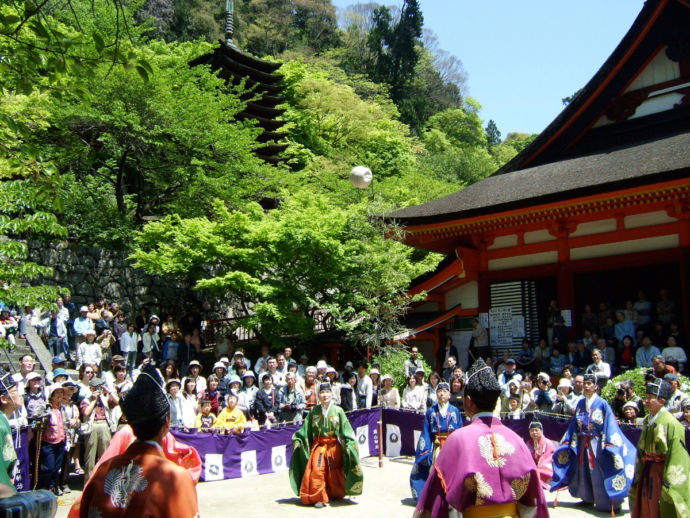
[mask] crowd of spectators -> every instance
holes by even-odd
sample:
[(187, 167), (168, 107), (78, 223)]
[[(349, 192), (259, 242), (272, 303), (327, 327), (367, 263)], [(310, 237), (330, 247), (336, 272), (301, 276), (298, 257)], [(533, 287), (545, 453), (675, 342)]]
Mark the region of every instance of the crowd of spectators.
[[(116, 431), (127, 423), (118, 403), (133, 384), (144, 364), (152, 363), (160, 369), (171, 406), (171, 425), (206, 432), (239, 434), (247, 430), (300, 422), (317, 401), (318, 385), (325, 380), (333, 386), (333, 402), (347, 411), (378, 406), (423, 413), (437, 402), (436, 389), (443, 380), (450, 385), (450, 403), (463, 412), (463, 393), (466, 377), (457, 360), (457, 349), (449, 338), (438, 352), (435, 371), (427, 372), (415, 345), (403, 367), (405, 386), (400, 394), (393, 376), (375, 364), (347, 362), (339, 372), (325, 358), (309, 358), (305, 353), (296, 358), (290, 346), (275, 350), (264, 344), (256, 358), (250, 358), (231, 331), (220, 338), (202, 355), (205, 345), (200, 312), (192, 311), (180, 318), (164, 307), (155, 315), (144, 307), (136, 315), (123, 312), (118, 304), (101, 299), (77, 308), (66, 294), (43, 320), (29, 308), (17, 315), (8, 308), (0, 307), (0, 333), (13, 343), (32, 325), (40, 332), (54, 357), (50, 370), (43, 377), (35, 371), (35, 359), (29, 354), (23, 356), (14, 378), (25, 403), (14, 414), (10, 424), (15, 426), (40, 423), (41, 434), (33, 436), (31, 450), (40, 449), (38, 484), (57, 493), (69, 490), (66, 481), (71, 474), (83, 474), (88, 477)], [(648, 368), (674, 385), (674, 395), (669, 401), (669, 408), (690, 427), (690, 404), (678, 389), (678, 374), (686, 365), (685, 341), (677, 326), (675, 305), (664, 289), (656, 306), (645, 300), (644, 292), (617, 311), (602, 303), (596, 313), (587, 305), (582, 315), (583, 338), (568, 342), (564, 320), (554, 300), (549, 306), (547, 334), (535, 347), (526, 339), (516, 354), (506, 353), (500, 361), (486, 360), (496, 373), (503, 392), (496, 410), (506, 419), (522, 418), (528, 413), (545, 413), (570, 417), (583, 394), (583, 373), (595, 373), (602, 386), (617, 372), (636, 366)], [(645, 410), (628, 382), (619, 385), (613, 409), (620, 421), (636, 425)], [(473, 320), (473, 351), (481, 356), (492, 354), (486, 329)], [(79, 375), (73, 381), (66, 370), (73, 365)]]

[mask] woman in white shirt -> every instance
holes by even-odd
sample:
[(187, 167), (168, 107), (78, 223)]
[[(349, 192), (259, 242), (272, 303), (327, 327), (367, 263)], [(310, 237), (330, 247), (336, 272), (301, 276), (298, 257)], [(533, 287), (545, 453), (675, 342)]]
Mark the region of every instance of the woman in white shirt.
[(132, 377), (132, 374), (136, 365), (136, 361), (138, 342), (139, 339), (137, 334), (134, 330), (135, 328), (134, 323), (128, 323), (127, 331), (120, 336), (120, 348), (126, 362), (127, 368), (130, 378)]
[(153, 358), (155, 362), (158, 362), (160, 354), (159, 341), (159, 336), (156, 330), (156, 325), (151, 323), (150, 323), (142, 337), (142, 341), (143, 345), (142, 350), (143, 355), (148, 358)]
[(182, 394), (181, 414), (182, 426), (186, 428), (194, 428), (198, 404), (198, 400), (196, 386), (196, 380), (193, 378), (185, 378)]
[(401, 404), (400, 400), (400, 396), (397, 388), (393, 386), (393, 379), (391, 375), (387, 374), (382, 377), (382, 387), (380, 393), (380, 403), (383, 408), (390, 408), (399, 409)]
[(426, 392), (423, 387), (417, 385), (414, 375), (408, 379), (408, 385), (403, 392), (403, 409), (410, 410), (420, 413), (424, 413), (426, 409)]

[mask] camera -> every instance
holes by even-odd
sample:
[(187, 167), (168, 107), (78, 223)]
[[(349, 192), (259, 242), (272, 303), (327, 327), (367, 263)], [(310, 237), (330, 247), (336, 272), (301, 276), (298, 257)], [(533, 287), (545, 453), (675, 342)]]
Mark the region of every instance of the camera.
[(653, 369), (648, 369), (645, 373), (645, 381), (648, 382), (653, 381), (655, 378), (656, 377)]

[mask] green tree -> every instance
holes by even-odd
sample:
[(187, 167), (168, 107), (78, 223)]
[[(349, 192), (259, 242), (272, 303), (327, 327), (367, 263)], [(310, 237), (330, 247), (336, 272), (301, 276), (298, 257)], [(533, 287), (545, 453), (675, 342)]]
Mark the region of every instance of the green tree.
[(327, 197), (305, 191), (286, 198), (280, 209), (265, 213), (256, 205), (245, 212), (230, 211), (220, 202), (216, 203), (211, 217), (188, 219), (170, 215), (161, 221), (147, 224), (136, 239), (135, 265), (151, 272), (194, 280), (197, 288), (228, 300), (242, 318), (241, 325), (255, 331), (261, 342), (275, 344), (289, 337), (309, 338), (317, 327), (327, 330), (342, 329), (356, 342), (367, 344), (378, 343), (397, 329), (397, 319), (406, 303), (405, 290), (410, 280), (423, 269), (409, 262), (410, 249), (385, 238), (386, 229), (371, 225), (362, 207), (334, 208)]
[(485, 129), (487, 138), (487, 143), (490, 148), (499, 145), (501, 142), (501, 134), (494, 120), (490, 119)]

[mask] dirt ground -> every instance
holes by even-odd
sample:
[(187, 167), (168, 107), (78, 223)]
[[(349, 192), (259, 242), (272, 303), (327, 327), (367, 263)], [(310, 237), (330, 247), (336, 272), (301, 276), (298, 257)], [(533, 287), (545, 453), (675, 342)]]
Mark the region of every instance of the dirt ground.
[[(383, 468), (378, 468), (378, 458), (369, 458), (362, 461), (364, 476), (364, 491), (362, 495), (334, 503), (322, 509), (303, 506), (298, 498), (291, 491), (287, 472), (283, 472), (240, 479), (232, 479), (214, 482), (200, 483), (197, 489), (201, 517), (227, 516), (230, 509), (234, 516), (284, 516), (288, 513), (294, 516), (307, 516), (326, 515), (330, 518), (351, 518), (360, 516), (394, 518), (411, 518), (413, 511), (413, 501), (410, 496), (408, 479), (411, 467), (411, 459), (384, 459)], [(546, 493), (551, 517), (578, 518), (591, 516), (610, 517), (610, 513), (599, 513), (573, 499), (565, 490), (558, 494), (558, 506), (553, 509), (554, 493)], [(81, 481), (73, 479), (75, 491), (60, 498), (57, 517), (65, 518), (75, 497), (79, 492), (75, 489)], [(627, 500), (618, 516), (629, 516)]]

